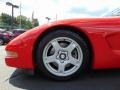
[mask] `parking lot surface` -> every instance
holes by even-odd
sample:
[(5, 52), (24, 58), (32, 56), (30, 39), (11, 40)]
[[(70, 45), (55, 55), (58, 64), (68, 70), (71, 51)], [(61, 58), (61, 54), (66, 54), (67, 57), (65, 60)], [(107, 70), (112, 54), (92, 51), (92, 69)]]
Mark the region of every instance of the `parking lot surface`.
[(24, 74), (23, 70), (19, 69), (17, 69), (10, 67), (6, 66), (4, 60), (5, 55), (5, 51), (4, 50), (5, 46), (0, 46), (0, 90), (120, 90), (120, 69), (114, 70), (104, 70), (90, 71), (92, 72), (84, 75), (83, 75), (76, 79), (68, 81), (59, 81), (61, 82), (49, 80), (45, 78), (44, 79), (41, 75), (39, 76), (31, 76)]

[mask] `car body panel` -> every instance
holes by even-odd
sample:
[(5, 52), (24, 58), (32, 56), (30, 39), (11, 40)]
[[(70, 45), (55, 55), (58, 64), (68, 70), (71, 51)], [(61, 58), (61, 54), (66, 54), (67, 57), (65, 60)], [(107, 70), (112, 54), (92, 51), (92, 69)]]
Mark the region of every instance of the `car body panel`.
[(9, 41), (13, 39), (13, 37), (11, 33), (7, 31), (1, 31), (0, 34), (0, 39), (3, 39), (4, 43), (8, 43)]
[(34, 47), (37, 40), (39, 36), (40, 36), (50, 28), (64, 25), (65, 26), (69, 26), (77, 28), (79, 30), (85, 34), (88, 38), (91, 44), (93, 53), (92, 56), (92, 68), (95, 69), (99, 69), (116, 68), (120, 68), (120, 29), (120, 17), (111, 17), (109, 18), (92, 18), (74, 19), (64, 20), (58, 21), (51, 23), (46, 24), (41, 26), (39, 26), (28, 31), (17, 37), (10, 42), (6, 47), (6, 51), (12, 51), (17, 52), (18, 56), (17, 58), (10, 57), (6, 57), (5, 60), (7, 65), (19, 68), (23, 68), (34, 69), (35, 66), (34, 61), (33, 53), (35, 48)]
[(13, 31), (12, 29), (13, 36), (14, 38), (25, 32), (25, 30), (20, 29), (22, 30), (18, 29), (20, 30), (15, 29)]

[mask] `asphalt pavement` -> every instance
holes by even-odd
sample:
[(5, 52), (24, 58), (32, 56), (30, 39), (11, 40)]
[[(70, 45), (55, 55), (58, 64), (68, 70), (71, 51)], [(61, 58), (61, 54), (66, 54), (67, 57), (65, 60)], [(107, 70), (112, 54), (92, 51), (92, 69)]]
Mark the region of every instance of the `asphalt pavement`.
[(57, 82), (59, 81), (53, 81), (45, 78), (44, 79), (42, 75), (36, 76), (31, 76), (24, 74), (24, 70), (18, 69), (17, 69), (10, 67), (6, 66), (4, 60), (5, 55), (4, 46), (0, 46), (0, 90), (120, 90), (120, 69), (108, 70), (99, 70), (93, 71), (92, 69), (91, 73), (88, 73), (84, 75), (80, 76), (80, 77), (73, 80), (67, 81), (63, 81)]

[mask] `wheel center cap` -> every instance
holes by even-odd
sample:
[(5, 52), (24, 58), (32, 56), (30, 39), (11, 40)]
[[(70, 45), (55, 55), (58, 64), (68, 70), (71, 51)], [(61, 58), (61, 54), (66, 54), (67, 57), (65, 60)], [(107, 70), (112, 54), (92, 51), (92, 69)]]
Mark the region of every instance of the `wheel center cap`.
[(61, 53), (59, 56), (59, 57), (61, 60), (65, 60), (66, 58), (66, 54), (65, 53)]
[(66, 51), (60, 51), (62, 50), (58, 51), (58, 54), (56, 58), (60, 60), (68, 60), (68, 52)]

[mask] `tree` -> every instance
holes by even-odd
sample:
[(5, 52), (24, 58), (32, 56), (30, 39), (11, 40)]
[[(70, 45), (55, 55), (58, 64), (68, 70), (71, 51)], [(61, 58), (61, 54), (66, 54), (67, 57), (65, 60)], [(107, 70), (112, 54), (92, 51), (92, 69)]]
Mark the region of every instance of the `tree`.
[(3, 13), (2, 13), (0, 17), (0, 26), (3, 28), (10, 28), (11, 22), (11, 16), (7, 14)]
[[(10, 28), (11, 26), (11, 21), (12, 17), (9, 15), (5, 13), (2, 13), (0, 17), (0, 24), (5, 28)], [(14, 28), (18, 26), (17, 25), (16, 18), (13, 18), (13, 22)]]
[(21, 28), (28, 29), (32, 28), (32, 25), (30, 21), (27, 17), (20, 15), (22, 16), (17, 16), (16, 20), (17, 20), (18, 25), (20, 25), (20, 20), (21, 22)]
[(32, 26), (35, 27), (39, 25), (38, 19), (33, 19), (32, 22)]
[(28, 19), (27, 18), (25, 28), (28, 29), (32, 28), (32, 24), (30, 20)]
[[(14, 28), (20, 28), (20, 24), (21, 24), (21, 28), (25, 29), (29, 29), (35, 27), (39, 25), (39, 23), (37, 19), (35, 19), (33, 21), (31, 21), (30, 20), (30, 19), (25, 16), (21, 15), (18, 16), (13, 18), (13, 24)], [(5, 13), (2, 13), (0, 16), (0, 27), (9, 28), (10, 30), (11, 25), (11, 21), (12, 17), (9, 15)], [(34, 21), (34, 24), (33, 26), (33, 22)]]
[(7, 23), (5, 24), (11, 25), (11, 16), (7, 14), (3, 13), (1, 15), (1, 19), (2, 23)]

